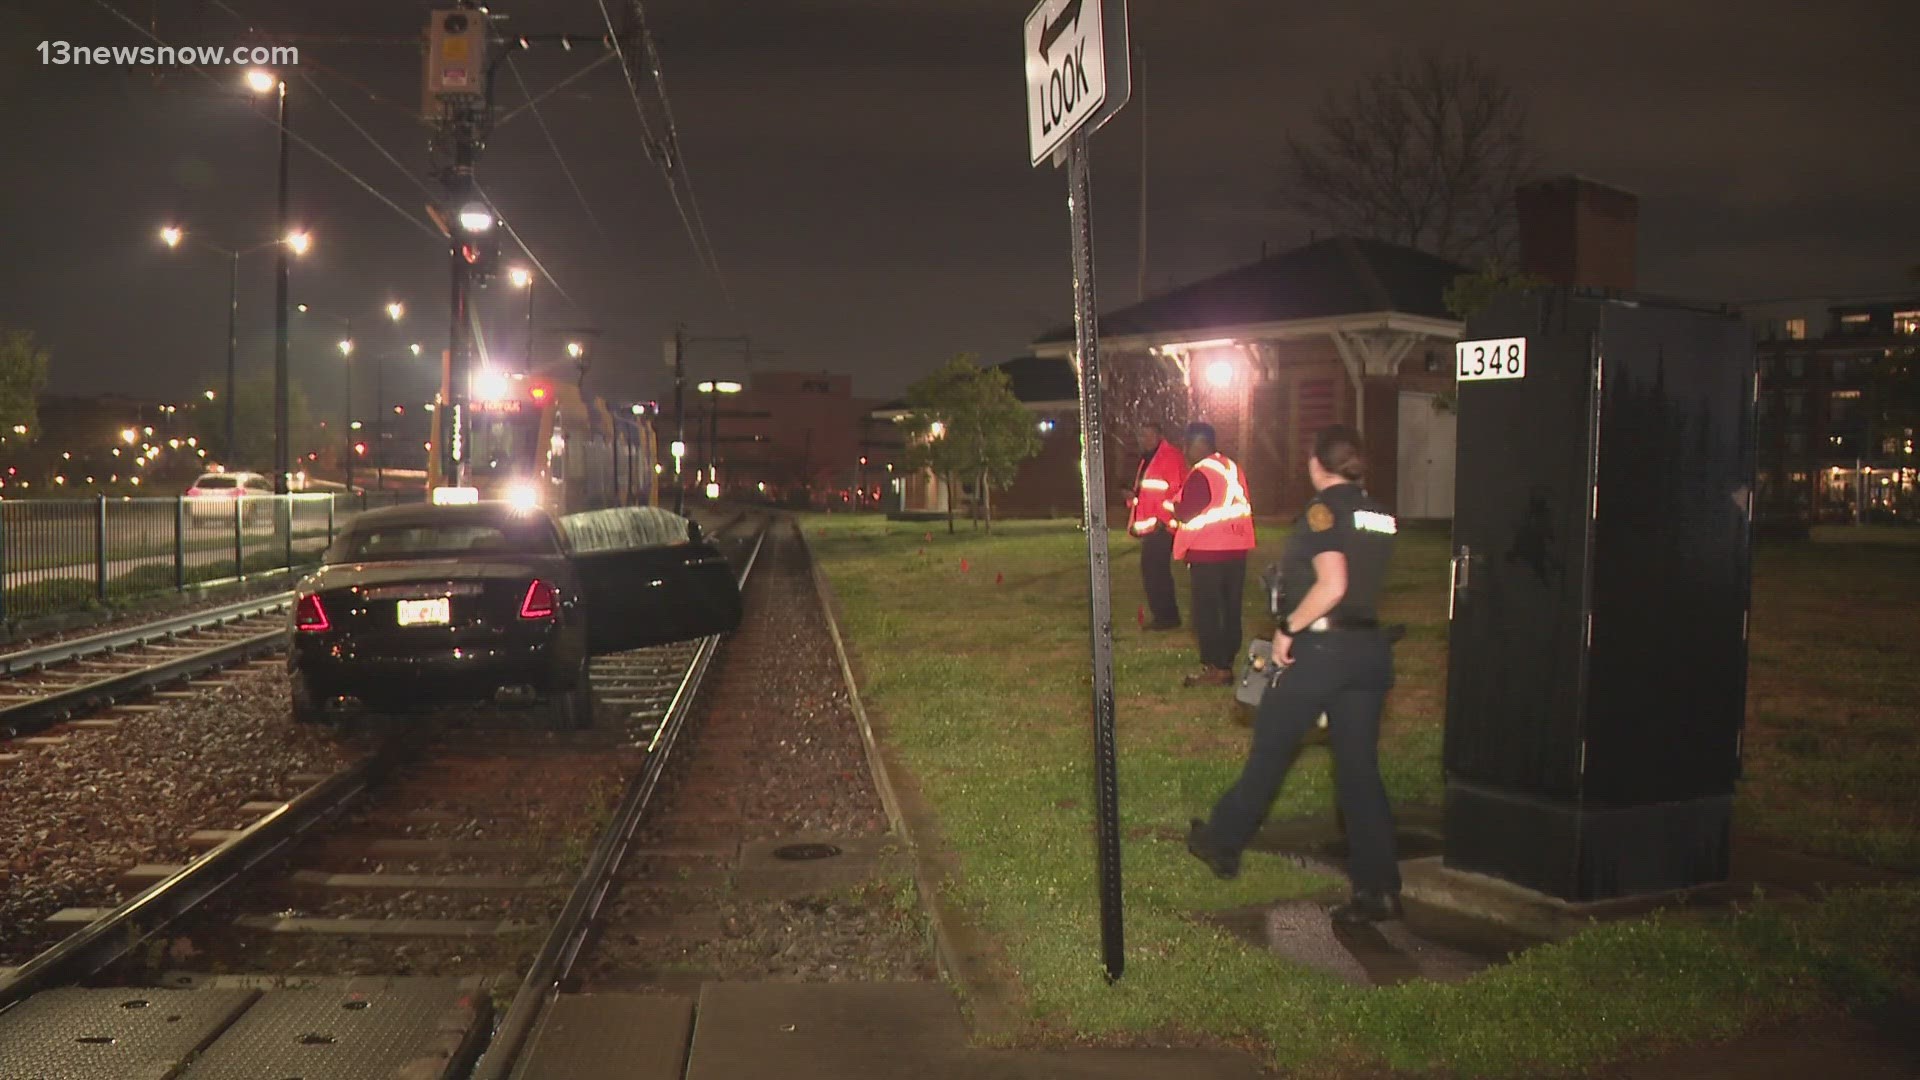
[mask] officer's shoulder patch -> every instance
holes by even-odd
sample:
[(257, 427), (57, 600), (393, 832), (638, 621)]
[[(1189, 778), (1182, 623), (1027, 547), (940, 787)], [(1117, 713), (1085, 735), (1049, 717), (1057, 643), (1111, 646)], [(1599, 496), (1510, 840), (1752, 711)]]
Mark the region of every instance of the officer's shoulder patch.
[(1330, 508), (1323, 503), (1315, 502), (1308, 507), (1306, 515), (1307, 524), (1313, 532), (1323, 532), (1332, 528), (1334, 524), (1334, 515)]

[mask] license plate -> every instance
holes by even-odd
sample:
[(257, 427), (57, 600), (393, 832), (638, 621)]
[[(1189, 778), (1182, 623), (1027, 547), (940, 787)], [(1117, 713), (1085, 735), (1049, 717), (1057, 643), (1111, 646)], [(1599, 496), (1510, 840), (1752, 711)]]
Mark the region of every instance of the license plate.
[(400, 626), (445, 625), (450, 624), (450, 600), (444, 597), (429, 599), (397, 601), (397, 621)]

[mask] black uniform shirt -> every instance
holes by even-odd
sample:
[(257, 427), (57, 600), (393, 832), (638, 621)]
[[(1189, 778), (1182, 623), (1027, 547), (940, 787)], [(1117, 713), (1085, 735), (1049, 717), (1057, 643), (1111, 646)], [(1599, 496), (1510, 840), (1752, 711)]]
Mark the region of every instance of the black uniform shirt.
[(1344, 553), (1347, 563), (1348, 585), (1344, 596), (1329, 614), (1335, 618), (1378, 619), (1378, 603), (1392, 551), (1397, 524), (1393, 516), (1354, 483), (1343, 483), (1322, 490), (1308, 503), (1283, 547), (1281, 567), (1285, 605), (1279, 613), (1283, 619), (1302, 601), (1318, 577), (1311, 560), (1317, 555), (1331, 550)]

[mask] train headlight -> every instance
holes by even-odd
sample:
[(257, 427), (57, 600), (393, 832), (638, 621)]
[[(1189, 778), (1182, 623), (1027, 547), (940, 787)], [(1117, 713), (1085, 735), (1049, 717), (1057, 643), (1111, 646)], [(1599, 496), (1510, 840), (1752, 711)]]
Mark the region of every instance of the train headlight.
[(540, 504), (540, 489), (532, 483), (520, 482), (509, 485), (503, 492), (504, 499), (515, 509), (525, 511), (537, 508)]

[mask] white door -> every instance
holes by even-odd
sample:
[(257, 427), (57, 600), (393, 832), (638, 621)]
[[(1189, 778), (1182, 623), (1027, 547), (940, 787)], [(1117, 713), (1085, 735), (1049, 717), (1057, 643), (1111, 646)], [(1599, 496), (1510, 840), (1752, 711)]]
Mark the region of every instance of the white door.
[(1398, 466), (1398, 517), (1410, 520), (1451, 519), (1453, 512), (1456, 417), (1451, 411), (1439, 412), (1434, 409), (1435, 394), (1402, 390), (1399, 395)]

